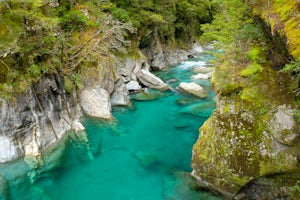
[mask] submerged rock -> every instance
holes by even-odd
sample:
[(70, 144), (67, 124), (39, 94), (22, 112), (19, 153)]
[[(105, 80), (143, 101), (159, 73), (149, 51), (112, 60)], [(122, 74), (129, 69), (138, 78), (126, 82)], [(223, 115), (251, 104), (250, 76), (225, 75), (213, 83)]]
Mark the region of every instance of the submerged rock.
[(142, 101), (152, 100), (160, 98), (165, 96), (166, 94), (160, 91), (155, 90), (151, 89), (147, 89), (147, 87), (145, 90), (139, 93), (133, 95), (133, 99), (135, 100)]
[(183, 82), (181, 83), (180, 83), (178, 87), (179, 89), (180, 90), (188, 93), (191, 94), (200, 98), (204, 98), (208, 97), (208, 95), (207, 91), (206, 91), (198, 84), (194, 82), (186, 83), (188, 82)]
[(80, 119), (75, 119), (72, 123), (72, 129), (76, 132), (85, 131), (85, 128), (79, 120)]
[(9, 200), (9, 196), (8, 185), (8, 181), (2, 176), (0, 176), (0, 199), (3, 200)]
[(80, 103), (83, 110), (87, 115), (93, 117), (109, 119), (112, 118), (111, 109), (110, 99), (109, 94), (105, 89), (99, 88), (95, 87), (97, 88), (87, 88), (81, 91), (79, 96), (80, 100)]
[(167, 84), (166, 84), (159, 78), (150, 72), (142, 69), (137, 74), (138, 79), (146, 86), (150, 88), (161, 90), (167, 90), (168, 88)]
[(180, 113), (188, 113), (197, 116), (208, 118), (211, 114), (212, 112), (215, 108), (215, 103), (213, 102), (208, 102), (206, 103), (196, 103), (183, 107), (180, 111)]
[(195, 99), (178, 99), (177, 101), (176, 99), (176, 104), (179, 105), (184, 106), (189, 105), (195, 103)]

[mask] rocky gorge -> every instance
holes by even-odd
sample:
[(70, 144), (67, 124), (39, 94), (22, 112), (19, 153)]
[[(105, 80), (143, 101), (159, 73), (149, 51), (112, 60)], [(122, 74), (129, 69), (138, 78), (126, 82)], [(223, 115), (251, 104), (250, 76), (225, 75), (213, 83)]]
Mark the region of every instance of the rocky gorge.
[[(158, 103), (165, 106), (164, 98), (174, 100), (172, 95), (182, 95), (189, 98), (176, 98), (174, 108), (159, 108), (163, 112), (174, 113), (169, 116), (152, 114), (150, 110), (158, 109), (153, 101), (145, 111), (145, 116), (141, 115), (141, 124), (133, 124), (118, 112), (120, 119), (136, 128), (137, 133), (144, 132), (144, 124), (154, 127), (148, 118), (155, 117), (166, 124), (157, 123), (159, 128), (167, 134), (169, 130), (183, 134), (170, 136), (170, 143), (149, 150), (111, 144), (113, 155), (116, 150), (125, 157), (115, 160), (132, 159), (142, 167), (135, 176), (141, 172), (166, 171), (177, 176), (179, 170), (191, 170), (171, 162), (170, 155), (165, 156), (166, 164), (158, 155), (168, 152), (166, 145), (173, 145), (178, 137), (185, 143), (191, 126), (191, 114), (201, 123), (206, 120), (200, 130), (200, 135), (192, 150), (192, 182), (188, 181), (188, 187), (212, 191), (229, 199), (296, 199), (300, 197), (299, 138), (300, 134), (299, 123), (299, 37), (299, 1), (291, 0), (287, 2), (271, 0), (266, 3), (260, 0), (248, 1), (197, 1), (155, 2), (137, 6), (136, 2), (110, 1), (50, 1), (22, 2), (6, 1), (0, 4), (0, 11), (4, 13), (0, 21), (0, 92), (0, 165), (7, 166), (23, 158), (29, 167), (28, 173), (33, 185), (54, 185), (55, 181), (43, 183), (43, 166), (53, 167), (47, 160), (49, 155), (57, 156), (55, 148), (65, 148), (64, 141), (74, 138), (84, 146), (88, 160), (103, 154), (103, 137), (91, 136), (98, 141), (93, 150), (90, 146), (94, 141), (88, 139), (87, 129), (99, 126), (83, 119), (99, 119), (102, 124), (100, 129), (92, 128), (97, 135), (99, 130), (121, 136), (131, 142), (128, 135), (131, 131), (126, 127), (115, 127), (116, 120), (112, 110), (124, 106), (135, 111), (132, 101), (141, 106), (143, 101), (161, 99)], [(218, 41), (228, 44), (224, 49), (207, 53), (218, 57), (212, 68), (206, 59), (203, 65), (192, 67), (179, 84), (176, 76), (165, 74), (166, 80), (158, 77), (166, 67), (174, 66), (185, 60), (193, 59), (195, 53), (203, 52), (202, 47), (197, 43), (199, 35), (211, 39), (209, 45), (219, 49)], [(167, 189), (175, 181), (159, 177), (162, 188), (158, 198), (169, 197), (174, 199)], [(5, 177), (0, 176), (0, 198), (9, 199), (7, 193), (9, 185)], [(190, 66), (186, 63), (185, 68), (176, 67), (176, 75), (183, 77)], [(147, 139), (136, 134), (145, 147), (150, 135)], [(104, 172), (111, 172), (105, 167), (108, 162), (99, 164)], [(97, 176), (90, 172), (83, 172), (84, 177)], [(210, 92), (210, 79), (216, 97)], [(135, 121), (135, 113), (130, 111), (129, 115)], [(214, 106), (213, 99), (217, 107), (207, 120)], [(179, 109), (179, 118), (173, 111)], [(126, 170), (118, 169), (121, 175)], [(141, 10), (140, 17), (135, 10)], [(106, 130), (106, 122), (111, 127)], [(194, 31), (199, 29), (201, 21), (201, 31)], [(170, 129), (166, 127), (175, 123)]]
[[(159, 51), (160, 56), (153, 61), (156, 64), (149, 63), (147, 57), (140, 53), (140, 59), (135, 59), (127, 58), (117, 61), (115, 66), (109, 69), (105, 69), (105, 73), (98, 74), (98, 81), (89, 83), (78, 91), (74, 91), (70, 94), (66, 93), (62, 76), (58, 73), (52, 76), (43, 78), (23, 94), (18, 95), (15, 101), (6, 101), (2, 98), (1, 109), (1, 141), (0, 160), (2, 164), (25, 156), (41, 156), (44, 150), (55, 144), (60, 140), (70, 131), (84, 131), (84, 127), (78, 120), (84, 115), (99, 118), (112, 119), (111, 108), (112, 105), (121, 105), (125, 106), (130, 104), (129, 91), (138, 91), (142, 90), (146, 87), (161, 90), (165, 90), (169, 88), (163, 81), (150, 72), (150, 68), (159, 64), (161, 69), (165, 66), (169, 66), (187, 59), (192, 52), (182, 50), (170, 51), (163, 53), (163, 49), (153, 46), (151, 51)], [(172, 63), (168, 62), (172, 59)]]

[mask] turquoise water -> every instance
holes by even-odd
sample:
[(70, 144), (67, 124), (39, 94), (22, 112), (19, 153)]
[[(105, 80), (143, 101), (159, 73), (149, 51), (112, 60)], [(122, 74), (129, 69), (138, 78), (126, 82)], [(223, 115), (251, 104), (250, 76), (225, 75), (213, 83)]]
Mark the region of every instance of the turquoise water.
[[(113, 113), (115, 118), (113, 122), (88, 118), (82, 119), (87, 131), (88, 143), (77, 140), (75, 136), (61, 144), (62, 150), (57, 150), (48, 161), (47, 167), (34, 170), (30, 170), (26, 163), (21, 160), (0, 169), (1, 174), (8, 180), (9, 191), (8, 195), (10, 199), (51, 200), (151, 200), (181, 200), (220, 199), (208, 193), (196, 190), (188, 175), (191, 170), (190, 164), (191, 160), (192, 148), (198, 137), (198, 129), (215, 108), (214, 95), (211, 91), (208, 99), (199, 99), (182, 94), (175, 89), (181, 81), (190, 81), (191, 69), (196, 66), (203, 65), (212, 57), (208, 54), (203, 54), (197, 59), (189, 61), (156, 74), (171, 85), (172, 91), (162, 92), (149, 90), (157, 99), (142, 102), (140, 96), (132, 95), (133, 106), (129, 108), (115, 107)], [(210, 83), (206, 81), (199, 82), (210, 91)]]

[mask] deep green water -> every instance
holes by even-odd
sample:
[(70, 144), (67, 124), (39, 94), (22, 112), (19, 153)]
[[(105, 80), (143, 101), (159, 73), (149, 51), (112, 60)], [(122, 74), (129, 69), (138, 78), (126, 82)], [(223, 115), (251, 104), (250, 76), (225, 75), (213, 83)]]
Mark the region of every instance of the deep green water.
[[(215, 107), (213, 93), (206, 99), (199, 99), (179, 93), (176, 88), (181, 81), (190, 81), (191, 69), (196, 66), (203, 65), (212, 57), (208, 54), (202, 54), (199, 58), (184, 63), (180, 65), (158, 73), (161, 78), (170, 83), (173, 89), (167, 92), (154, 92), (157, 99), (149, 101), (139, 101), (133, 100), (132, 108), (114, 108), (115, 121), (111, 122), (86, 118), (82, 120), (87, 130), (89, 143), (81, 142), (74, 138), (60, 145), (64, 150), (58, 150), (49, 158), (47, 167), (29, 171), (29, 166), (22, 160), (0, 168), (1, 173), (8, 181), (10, 200), (20, 199), (37, 200), (128, 200), (181, 200), (220, 199), (208, 193), (195, 190), (187, 174), (192, 171), (190, 165), (191, 161), (192, 147), (198, 137), (198, 129), (209, 116)], [(210, 91), (210, 83), (205, 80), (200, 82)], [(132, 98), (140, 99), (140, 95), (133, 95)], [(180, 81), (175, 82), (169, 81), (174, 78)]]

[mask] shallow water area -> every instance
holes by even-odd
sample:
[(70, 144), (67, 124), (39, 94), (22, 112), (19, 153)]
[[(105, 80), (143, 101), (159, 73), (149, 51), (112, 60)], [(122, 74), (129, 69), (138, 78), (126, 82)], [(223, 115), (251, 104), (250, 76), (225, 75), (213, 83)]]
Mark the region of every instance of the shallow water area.
[[(215, 108), (214, 99), (214, 94), (210, 91), (207, 99), (201, 99), (182, 94), (176, 89), (181, 81), (190, 82), (190, 78), (193, 73), (191, 69), (200, 65), (205, 66), (212, 57), (211, 54), (202, 54), (199, 58), (192, 59), (176, 66), (157, 73), (157, 75), (167, 82), (172, 79), (169, 83), (172, 91), (156, 92), (156, 97), (149, 100), (142, 99), (134, 100), (132, 108), (117, 107), (113, 109), (114, 121), (109, 121), (87, 118), (83, 120), (87, 132), (88, 142), (79, 141), (74, 137), (65, 143), (66, 147), (60, 156), (53, 160), (54, 164), (52, 168), (41, 170), (32, 170), (28, 173), (29, 168), (24, 161), (19, 161), (18, 167), (0, 169), (1, 173), (8, 181), (10, 199), (51, 200), (82, 200), (86, 199), (93, 200), (178, 200), (221, 199), (211, 194), (196, 190), (188, 175), (191, 171), (190, 165), (193, 145), (196, 141), (199, 135), (198, 129), (209, 116)], [(206, 81), (200, 81), (206, 89), (210, 90), (210, 83)], [(12, 171), (17, 169), (22, 170), (14, 178)]]

